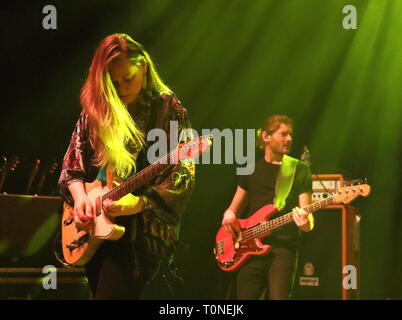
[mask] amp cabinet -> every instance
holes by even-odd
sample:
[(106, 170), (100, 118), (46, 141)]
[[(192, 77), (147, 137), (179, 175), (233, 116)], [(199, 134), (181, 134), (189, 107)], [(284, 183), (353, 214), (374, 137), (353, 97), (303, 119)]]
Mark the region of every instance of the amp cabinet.
[[(0, 300), (25, 299), (90, 299), (90, 292), (83, 268), (62, 268), (55, 256), (53, 250), (55, 237), (60, 232), (61, 208), (61, 197), (53, 197), (7, 194), (0, 194)], [(46, 288), (43, 284), (49, 274), (44, 271), (44, 267), (51, 268), (56, 276), (57, 288)]]
[[(71, 269), (67, 268), (37, 268), (19, 267), (17, 268), (0, 268), (0, 300), (86, 300), (91, 298), (91, 295), (87, 279), (85, 276), (83, 268), (75, 268)], [(54, 274), (53, 280), (50, 275), (51, 272), (55, 273)]]
[(298, 266), (295, 276), (292, 299), (315, 300), (340, 300), (359, 299), (360, 286), (359, 237), (359, 216), (357, 208), (352, 206), (338, 205), (331, 205), (314, 213), (315, 223), (314, 229), (311, 232), (303, 233), (298, 258)]

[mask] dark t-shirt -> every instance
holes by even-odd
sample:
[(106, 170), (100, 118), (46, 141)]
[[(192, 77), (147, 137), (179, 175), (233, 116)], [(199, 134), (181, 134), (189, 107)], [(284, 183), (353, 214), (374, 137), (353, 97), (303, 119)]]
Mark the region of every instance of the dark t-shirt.
[[(269, 163), (263, 158), (256, 162), (254, 174), (243, 176), (239, 179), (239, 186), (248, 192), (249, 201), (248, 208), (243, 214), (242, 218), (249, 217), (262, 207), (273, 203), (275, 195), (275, 185), (279, 173), (280, 165)], [(305, 192), (312, 192), (312, 181), (310, 168), (305, 162), (298, 161), (292, 187), (286, 200), (286, 204), (285, 208), (271, 217), (271, 220), (276, 218), (284, 214), (291, 212), (294, 207), (299, 206), (298, 200), (298, 196)], [(263, 242), (274, 246), (289, 246), (293, 247), (297, 246), (300, 236), (300, 231), (295, 223), (289, 223), (273, 232), (272, 235), (264, 239)]]

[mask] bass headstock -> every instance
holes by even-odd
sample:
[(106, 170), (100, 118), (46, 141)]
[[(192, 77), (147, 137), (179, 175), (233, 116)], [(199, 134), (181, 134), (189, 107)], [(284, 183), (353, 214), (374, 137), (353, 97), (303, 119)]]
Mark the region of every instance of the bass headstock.
[(341, 187), (333, 194), (336, 203), (340, 203), (347, 204), (353, 201), (356, 197), (361, 196), (366, 197), (370, 194), (371, 190), (371, 189), (370, 185), (366, 184), (358, 184), (358, 181), (356, 181), (355, 184), (350, 185)]

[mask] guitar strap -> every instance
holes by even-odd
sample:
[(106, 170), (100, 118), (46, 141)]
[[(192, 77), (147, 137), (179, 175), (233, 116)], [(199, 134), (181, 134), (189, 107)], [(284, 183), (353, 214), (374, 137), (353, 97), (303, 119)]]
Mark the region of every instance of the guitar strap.
[(105, 181), (106, 181), (106, 172), (105, 167), (101, 167), (98, 172), (97, 177), (96, 175), (96, 180)]
[(297, 165), (299, 160), (288, 156), (284, 154), (280, 168), (277, 180), (276, 179), (275, 193), (274, 204), (277, 209), (281, 210), (285, 207), (287, 198), (291, 189), (293, 182), (296, 170)]
[(110, 188), (109, 189), (109, 190), (113, 189), (114, 185), (113, 183), (115, 179), (119, 178), (117, 177), (115, 177), (113, 173), (113, 167), (109, 164), (107, 164), (106, 167), (101, 167), (98, 172), (96, 179), (102, 181), (106, 183), (106, 187)]

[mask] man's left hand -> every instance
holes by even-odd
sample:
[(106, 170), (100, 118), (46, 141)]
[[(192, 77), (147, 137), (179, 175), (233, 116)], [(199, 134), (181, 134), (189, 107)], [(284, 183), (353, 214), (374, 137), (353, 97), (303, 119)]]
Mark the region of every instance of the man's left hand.
[(312, 217), (309, 217), (311, 214), (297, 207), (295, 207), (292, 212), (293, 212), (293, 218), (296, 224), (302, 231), (307, 232), (312, 230), (314, 225), (312, 221)]

